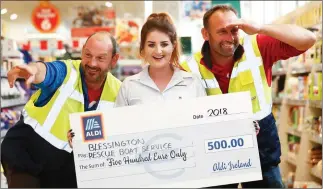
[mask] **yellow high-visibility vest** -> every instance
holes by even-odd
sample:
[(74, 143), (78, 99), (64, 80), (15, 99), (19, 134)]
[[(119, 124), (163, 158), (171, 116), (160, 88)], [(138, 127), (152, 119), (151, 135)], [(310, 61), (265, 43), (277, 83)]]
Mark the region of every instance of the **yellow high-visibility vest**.
[[(41, 93), (40, 89), (33, 94), (25, 106), (22, 112), (24, 123), (29, 125), (44, 139), (57, 148), (70, 152), (73, 150), (68, 146), (67, 133), (70, 129), (69, 114), (80, 112), (84, 112), (84, 99), (82, 85), (81, 74), (79, 70), (81, 61), (79, 60), (63, 60), (67, 68), (67, 73), (62, 85), (57, 90), (47, 104), (41, 107), (37, 107), (34, 105)], [(121, 84), (121, 82), (110, 73), (108, 73), (97, 109), (102, 111), (106, 108), (113, 108), (115, 100)]]
[[(252, 103), (254, 118), (256, 120), (260, 120), (264, 118), (272, 112), (272, 101), (271, 86), (268, 84), (265, 72), (262, 58), (257, 44), (256, 35), (251, 36), (247, 35), (241, 41), (241, 45), (243, 45), (244, 51), (242, 58), (235, 62), (231, 75), (229, 85), (228, 91), (229, 93), (246, 91), (250, 91)], [(213, 73), (207, 69), (204, 65), (200, 64), (200, 62), (203, 56), (200, 52), (193, 54), (195, 55), (180, 65), (187, 71), (192, 72), (200, 76), (202, 80), (202, 83), (205, 88), (208, 95), (214, 95), (223, 94), (216, 79)]]

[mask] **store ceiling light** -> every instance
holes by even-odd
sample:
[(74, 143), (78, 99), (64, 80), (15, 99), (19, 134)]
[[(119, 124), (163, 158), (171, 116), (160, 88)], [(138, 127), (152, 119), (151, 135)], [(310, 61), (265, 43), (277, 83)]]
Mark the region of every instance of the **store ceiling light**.
[(111, 2), (107, 2), (104, 4), (108, 7), (112, 7), (112, 3)]
[(5, 8), (3, 9), (1, 9), (1, 13), (2, 15), (7, 13), (7, 9)]
[(17, 17), (17, 14), (11, 14), (10, 17), (11, 20), (13, 20), (17, 19), (18, 15)]

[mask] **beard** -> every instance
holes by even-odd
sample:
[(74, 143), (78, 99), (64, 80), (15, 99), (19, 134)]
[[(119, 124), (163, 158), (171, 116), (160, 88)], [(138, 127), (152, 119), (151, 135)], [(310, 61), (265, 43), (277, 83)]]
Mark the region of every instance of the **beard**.
[(215, 49), (217, 49), (218, 53), (222, 55), (223, 56), (228, 57), (233, 56), (235, 52), (239, 45), (239, 42), (237, 41), (233, 41), (235, 42), (220, 42), (218, 45), (217, 44)]
[(84, 72), (85, 80), (90, 83), (98, 83), (104, 81), (107, 75), (110, 70), (111, 66), (108, 67), (107, 70), (102, 70), (98, 67), (93, 67), (86, 65), (84, 65), (83, 68)]

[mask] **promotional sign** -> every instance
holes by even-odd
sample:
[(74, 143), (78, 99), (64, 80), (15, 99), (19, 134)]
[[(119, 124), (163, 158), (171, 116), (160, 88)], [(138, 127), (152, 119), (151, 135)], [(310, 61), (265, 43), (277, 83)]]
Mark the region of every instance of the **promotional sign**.
[(115, 28), (116, 24), (115, 17), (116, 17), (114, 8), (105, 6), (104, 5), (98, 6), (86, 6), (80, 5), (82, 6), (78, 6), (72, 7), (72, 12), (74, 12), (74, 17), (72, 21), (73, 27), (72, 25), (71, 32), (71, 37), (74, 38), (88, 37), (92, 34), (99, 31), (105, 31), (109, 32), (113, 35), (115, 35)]
[(34, 26), (39, 32), (44, 33), (50, 33), (55, 31), (59, 25), (60, 23), (60, 15), (58, 10), (55, 6), (50, 3), (46, 1), (43, 1), (33, 10), (32, 15), (32, 22)]
[(202, 20), (205, 13), (207, 11), (211, 8), (211, 1), (183, 1), (181, 2), (182, 8), (182, 16), (184, 19), (195, 20)]
[(139, 187), (192, 187), (196, 188), (251, 181), (262, 179), (257, 140), (252, 120), (252, 109), (250, 93), (246, 92), (228, 94), (204, 97), (198, 98), (166, 101), (162, 103), (147, 104), (135, 106), (114, 108), (107, 109), (102, 112), (97, 111), (80, 113), (70, 115), (70, 122), (75, 135), (73, 139), (73, 147), (78, 188), (130, 187), (134, 188)]

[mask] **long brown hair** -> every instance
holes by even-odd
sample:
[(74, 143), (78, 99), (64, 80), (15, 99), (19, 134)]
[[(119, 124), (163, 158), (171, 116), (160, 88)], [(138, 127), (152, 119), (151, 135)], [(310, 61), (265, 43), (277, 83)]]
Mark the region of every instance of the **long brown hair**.
[(171, 62), (172, 66), (179, 68), (181, 68), (180, 63), (181, 46), (179, 41), (177, 35), (176, 29), (172, 19), (167, 13), (161, 12), (163, 13), (152, 13), (147, 19), (145, 23), (142, 28), (141, 32), (140, 51), (140, 55), (141, 55), (145, 45), (146, 40), (148, 33), (157, 30), (164, 33), (168, 35), (172, 44), (174, 47), (174, 49), (171, 56)]

